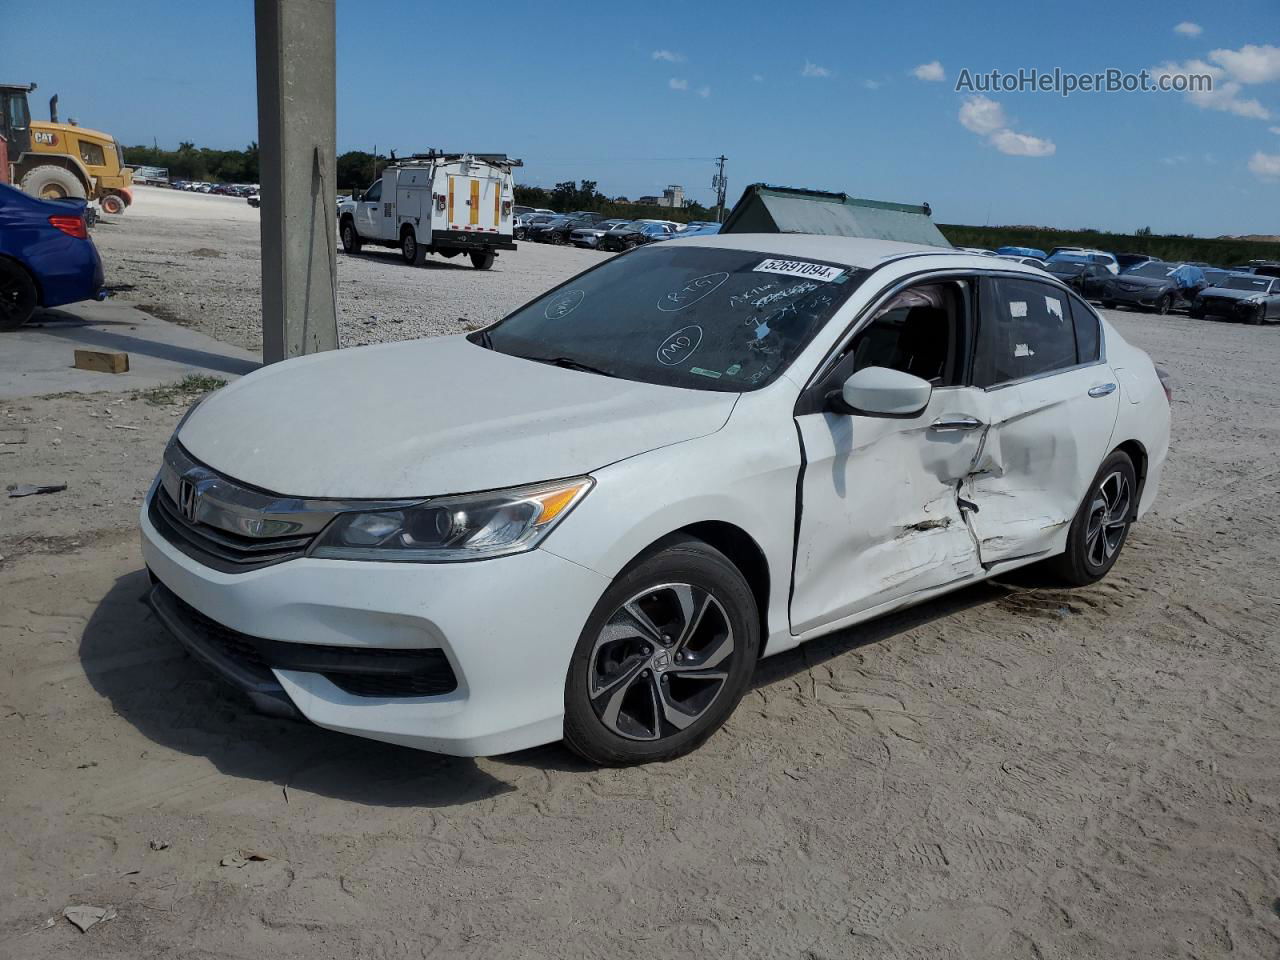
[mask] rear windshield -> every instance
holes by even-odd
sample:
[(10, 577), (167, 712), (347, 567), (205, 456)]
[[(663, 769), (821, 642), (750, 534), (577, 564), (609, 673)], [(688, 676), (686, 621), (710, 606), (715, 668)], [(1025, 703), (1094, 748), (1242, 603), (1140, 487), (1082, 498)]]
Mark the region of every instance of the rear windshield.
[(1268, 290), (1271, 282), (1270, 278), (1259, 277), (1229, 276), (1218, 285), (1230, 289), (1264, 291)]
[(516, 311), (493, 327), (471, 336), (471, 340), (506, 354), (574, 366), (587, 366), (602, 374), (631, 380), (698, 389), (739, 392), (763, 387), (778, 376), (864, 279), (868, 272), (825, 261), (798, 260), (755, 252), (659, 244), (611, 259)]

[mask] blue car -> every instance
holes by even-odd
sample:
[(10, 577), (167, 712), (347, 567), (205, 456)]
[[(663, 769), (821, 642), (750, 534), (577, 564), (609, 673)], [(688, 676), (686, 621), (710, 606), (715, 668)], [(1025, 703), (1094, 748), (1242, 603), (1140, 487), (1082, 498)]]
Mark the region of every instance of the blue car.
[(15, 330), (29, 319), (37, 307), (51, 307), (92, 299), (103, 299), (103, 269), (99, 253), (89, 236), (85, 219), (86, 202), (82, 200), (44, 200), (32, 197), (10, 186), (0, 184), (0, 330)]

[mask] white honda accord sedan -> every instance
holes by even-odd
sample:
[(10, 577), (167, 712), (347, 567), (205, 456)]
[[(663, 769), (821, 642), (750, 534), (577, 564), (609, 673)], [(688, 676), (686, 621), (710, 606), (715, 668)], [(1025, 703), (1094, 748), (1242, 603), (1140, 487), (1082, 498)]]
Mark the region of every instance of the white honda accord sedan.
[(645, 247), (603, 262), (477, 333), (323, 353), (270, 366), (209, 395), (179, 424), (140, 517), (155, 612), (188, 649), (267, 711), (302, 717), (331, 729), (444, 753), (483, 756), (560, 740), (598, 764), (665, 760), (695, 748), (724, 723), (749, 685), (758, 658), (1033, 562), (1072, 586), (1097, 581), (1116, 563), (1130, 525), (1152, 505), (1167, 454), (1171, 408), (1154, 364), (1069, 289), (1042, 271), (1004, 260), (888, 241), (772, 234), (719, 235)]

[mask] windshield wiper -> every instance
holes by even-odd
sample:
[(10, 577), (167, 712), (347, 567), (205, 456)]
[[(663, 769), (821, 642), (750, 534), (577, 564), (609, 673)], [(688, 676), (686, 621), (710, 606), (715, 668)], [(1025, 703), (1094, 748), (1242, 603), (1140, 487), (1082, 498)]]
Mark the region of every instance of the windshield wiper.
[(487, 349), (493, 349), (491, 336), (488, 330), (482, 330), (475, 334), (473, 342)]
[(527, 357), (527, 359), (563, 368), (596, 374), (608, 377), (616, 377), (616, 374), (569, 357), (559, 356), (561, 357)]

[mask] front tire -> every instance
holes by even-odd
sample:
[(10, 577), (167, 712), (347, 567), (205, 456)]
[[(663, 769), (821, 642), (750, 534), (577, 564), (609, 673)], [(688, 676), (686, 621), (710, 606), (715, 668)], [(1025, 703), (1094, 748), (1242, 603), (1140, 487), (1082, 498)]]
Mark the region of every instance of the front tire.
[(355, 255), (360, 253), (362, 248), (362, 241), (358, 233), (355, 228), (352, 220), (348, 219), (342, 223), (341, 230), (341, 239), (344, 252), (350, 255)]
[(113, 216), (123, 214), (125, 210), (125, 204), (123, 198), (114, 194), (109, 194), (102, 197), (100, 205), (104, 213)]
[(696, 749), (726, 721), (747, 688), (760, 652), (760, 624), (754, 596), (743, 575), (723, 554), (699, 539), (673, 536), (620, 574), (598, 602), (579, 639), (566, 678), (564, 737), (567, 746), (592, 763), (615, 766), (670, 760)]
[(1065, 553), (1046, 562), (1047, 569), (1066, 586), (1083, 586), (1096, 582), (1106, 575), (1118, 559), (1137, 509), (1138, 493), (1135, 468), (1128, 454), (1116, 450), (1104, 461), (1095, 478), (1071, 525)]
[(38, 299), (36, 287), (32, 279), (23, 268), (11, 261), (0, 258), (0, 331), (10, 331), (18, 329), (30, 318), (36, 308)]
[(1167, 315), (1170, 311), (1172, 304), (1172, 298), (1167, 294), (1159, 298), (1155, 305), (1155, 312), (1160, 315)]

